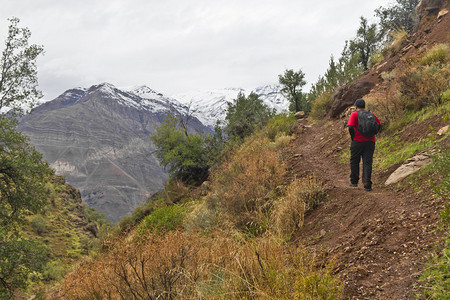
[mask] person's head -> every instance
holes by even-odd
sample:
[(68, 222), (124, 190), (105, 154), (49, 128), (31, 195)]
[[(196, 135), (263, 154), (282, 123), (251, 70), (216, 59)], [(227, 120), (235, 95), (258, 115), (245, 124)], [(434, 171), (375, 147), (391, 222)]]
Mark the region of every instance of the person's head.
[(366, 108), (365, 107), (365, 101), (362, 99), (357, 99), (354, 104), (357, 108), (362, 109)]

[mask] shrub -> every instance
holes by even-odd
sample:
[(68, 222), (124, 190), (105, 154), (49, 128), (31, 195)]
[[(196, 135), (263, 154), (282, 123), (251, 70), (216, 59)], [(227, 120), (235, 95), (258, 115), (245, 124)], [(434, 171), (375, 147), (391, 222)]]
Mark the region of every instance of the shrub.
[(217, 212), (214, 204), (208, 200), (211, 199), (205, 199), (207, 200), (192, 202), (184, 220), (184, 227), (186, 231), (191, 232), (200, 232), (209, 234), (217, 223)]
[(450, 63), (443, 66), (437, 65), (429, 65), (422, 67), (413, 68), (411, 71), (400, 77), (401, 84), (400, 89), (401, 94), (406, 98), (406, 108), (415, 111), (417, 111), (429, 105), (439, 105), (443, 103), (442, 96), (445, 91), (450, 88)]
[(390, 33), (390, 38), (391, 42), (386, 51), (388, 57), (392, 57), (393, 56), (401, 50), (405, 45), (408, 37), (408, 33), (405, 29), (401, 28)]
[(47, 223), (43, 218), (41, 215), (38, 215), (34, 217), (33, 218), (30, 223), (30, 224), (32, 228), (38, 235), (42, 235), (43, 233), (47, 232)]
[(43, 280), (46, 281), (61, 280), (66, 272), (66, 271), (59, 260), (53, 260), (55, 261), (48, 262), (45, 266), (42, 274), (43, 276)]
[(430, 50), (425, 53), (419, 61), (419, 64), (425, 66), (435, 64), (444, 64), (448, 62), (449, 50), (449, 48), (447, 44), (435, 44)]
[(292, 136), (287, 136), (283, 134), (285, 133), (280, 133), (282, 134), (277, 135), (274, 142), (269, 145), (269, 149), (276, 151), (277, 151), (288, 145), (293, 138)]
[(275, 202), (271, 217), (274, 231), (279, 235), (288, 238), (303, 225), (304, 217), (306, 206), (302, 198), (299, 196), (302, 191), (303, 185), (300, 180), (294, 180), (287, 188), (286, 195)]
[(441, 98), (443, 103), (448, 102), (446, 101), (450, 101), (450, 89), (448, 89), (442, 93)]
[(187, 135), (186, 131), (177, 127), (178, 120), (174, 117), (168, 114), (165, 122), (158, 128), (156, 132), (151, 138), (158, 150), (156, 155), (161, 165), (168, 168), (168, 172), (174, 180), (181, 180), (186, 183), (198, 184), (202, 182), (208, 177), (211, 159), (209, 150), (206, 144), (207, 137), (193, 134)]
[(284, 195), (280, 199), (275, 202), (271, 218), (274, 231), (279, 235), (285, 238), (290, 238), (292, 234), (296, 232), (303, 224), (304, 214), (313, 209), (328, 199), (327, 193), (322, 183), (314, 176), (295, 180), (288, 186)]
[(332, 96), (330, 92), (329, 91), (325, 91), (314, 101), (311, 112), (311, 116), (315, 119), (320, 119), (325, 117), (328, 112), (331, 108), (332, 102)]
[(417, 63), (399, 77), (400, 85), (399, 89), (402, 95), (406, 100), (405, 108), (410, 110), (417, 111), (428, 105), (439, 105), (443, 103), (446, 91), (450, 88), (450, 65), (448, 57), (449, 53), (448, 45), (444, 44), (438, 44), (428, 51), (419, 59)]
[(276, 299), (339, 299), (342, 295), (342, 284), (332, 278), (329, 268), (316, 270), (314, 258), (301, 248), (281, 245), (270, 238), (259, 238), (252, 242), (237, 242), (226, 236), (220, 235), (210, 238), (191, 233), (187, 234), (175, 231), (162, 236), (151, 232), (139, 243), (133, 243), (125, 239), (117, 240), (112, 251), (104, 254), (94, 261), (81, 264), (76, 270), (67, 276), (62, 285), (58, 297), (68, 299), (117, 299), (129, 297), (136, 299), (255, 299), (261, 298)]
[(163, 233), (167, 231), (171, 231), (176, 229), (181, 226), (184, 218), (185, 212), (185, 207), (181, 205), (171, 205), (156, 209), (149, 215), (145, 217), (138, 227), (138, 232), (143, 233), (149, 230), (151, 230), (159, 233)]
[(274, 189), (282, 183), (285, 172), (285, 164), (280, 160), (276, 151), (269, 149), (270, 142), (265, 136), (259, 135), (246, 141), (222, 167), (213, 175), (212, 184), (214, 189), (220, 202), (219, 204), (223, 211), (233, 216), (233, 221), (241, 229), (252, 229), (260, 232), (264, 230), (267, 220), (267, 214), (272, 202), (266, 196)]
[(296, 117), (292, 114), (285, 113), (281, 114), (275, 116), (269, 120), (264, 130), (266, 135), (271, 141), (275, 141), (275, 138), (281, 133), (287, 136), (291, 135), (293, 133), (296, 122)]
[(256, 130), (262, 128), (273, 114), (273, 111), (266, 105), (263, 102), (258, 95), (252, 92), (247, 98), (243, 93), (239, 93), (236, 99), (232, 103), (228, 103), (226, 118), (227, 124), (225, 128), (225, 131), (231, 139), (236, 139), (241, 141), (252, 134)]

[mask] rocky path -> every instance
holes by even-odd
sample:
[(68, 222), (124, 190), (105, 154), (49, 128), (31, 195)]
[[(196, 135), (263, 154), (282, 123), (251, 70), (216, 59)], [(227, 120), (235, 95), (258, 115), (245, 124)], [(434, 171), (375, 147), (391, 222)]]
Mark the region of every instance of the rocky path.
[(361, 183), (357, 188), (349, 186), (349, 165), (345, 162), (340, 162), (341, 151), (349, 147), (349, 137), (341, 121), (336, 121), (311, 125), (311, 120), (304, 120), (299, 123), (298, 135), (291, 145), (292, 154), (289, 160), (289, 166), (292, 176), (303, 176), (312, 173), (323, 181), (328, 189), (329, 201), (306, 216), (304, 226), (296, 237), (296, 241), (316, 251), (320, 262), (325, 263), (332, 262), (336, 275), (341, 278), (345, 286), (345, 296), (354, 299), (414, 299), (414, 288), (419, 285), (418, 278), (424, 268), (424, 263), (431, 251), (442, 238), (438, 228), (441, 203), (432, 197), (431, 193), (415, 191), (413, 187), (401, 190), (385, 187), (383, 175), (375, 173), (373, 177), (374, 184), (372, 192), (365, 192)]

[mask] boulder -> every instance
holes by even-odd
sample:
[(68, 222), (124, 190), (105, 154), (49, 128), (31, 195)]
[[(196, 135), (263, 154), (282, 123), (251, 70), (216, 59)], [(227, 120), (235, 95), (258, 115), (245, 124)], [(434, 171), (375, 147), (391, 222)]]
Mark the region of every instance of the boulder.
[(333, 96), (332, 103), (330, 111), (330, 116), (334, 118), (339, 117), (341, 113), (345, 111), (348, 107), (353, 105), (356, 99), (362, 98), (370, 92), (376, 85), (380, 80), (375, 72), (369, 72), (351, 83), (340, 87), (337, 91)]
[(386, 181), (385, 184), (387, 186), (391, 184), (396, 183), (407, 177), (407, 176), (411, 174), (432, 163), (432, 160), (429, 153), (423, 152), (407, 160), (398, 168), (392, 173)]
[(306, 113), (303, 111), (299, 111), (294, 115), (297, 119), (301, 119), (306, 117)]
[(445, 134), (446, 134), (449, 129), (449, 125), (442, 127), (437, 133), (437, 135), (441, 136)]

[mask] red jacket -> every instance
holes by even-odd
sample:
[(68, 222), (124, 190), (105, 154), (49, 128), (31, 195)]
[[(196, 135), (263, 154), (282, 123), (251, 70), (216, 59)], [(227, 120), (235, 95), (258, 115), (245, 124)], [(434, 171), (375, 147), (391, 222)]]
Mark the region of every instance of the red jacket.
[[(375, 142), (375, 136), (371, 137), (366, 137), (360, 134), (358, 130), (357, 129), (359, 124), (358, 121), (358, 113), (359, 112), (355, 111), (350, 116), (347, 126), (353, 126), (355, 130), (355, 135), (353, 140), (356, 141), (371, 141)], [(381, 123), (378, 118), (374, 115), (377, 122), (381, 125)], [(358, 109), (358, 111), (363, 110), (365, 109)]]

